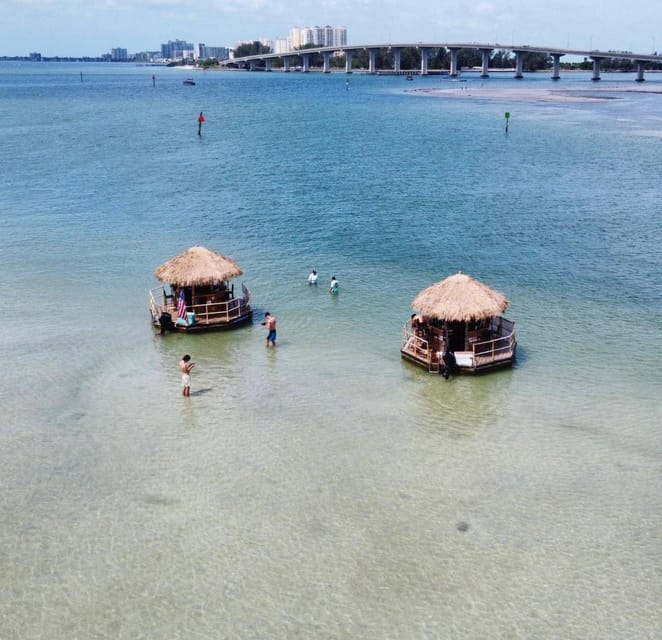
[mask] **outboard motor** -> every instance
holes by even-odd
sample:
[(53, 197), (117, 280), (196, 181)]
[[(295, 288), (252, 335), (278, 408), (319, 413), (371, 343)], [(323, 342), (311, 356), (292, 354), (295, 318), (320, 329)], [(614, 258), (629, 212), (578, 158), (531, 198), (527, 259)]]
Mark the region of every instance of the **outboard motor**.
[(444, 367), (441, 373), (445, 379), (449, 379), (449, 377), (457, 372), (457, 366), (456, 359), (453, 352), (447, 350), (444, 354), (442, 359), (444, 364)]
[(173, 331), (175, 330), (175, 326), (172, 320), (171, 314), (167, 312), (163, 312), (159, 317), (160, 333), (162, 336), (168, 330)]

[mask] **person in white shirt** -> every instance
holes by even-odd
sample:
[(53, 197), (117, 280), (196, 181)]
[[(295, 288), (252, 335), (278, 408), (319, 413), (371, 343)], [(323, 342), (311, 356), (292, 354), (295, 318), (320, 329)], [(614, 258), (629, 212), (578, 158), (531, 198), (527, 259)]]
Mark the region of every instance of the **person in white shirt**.
[(318, 275), (317, 274), (316, 270), (313, 269), (311, 273), (310, 273), (308, 277), (308, 281), (309, 285), (313, 285), (317, 284)]
[(329, 290), (330, 293), (334, 294), (338, 293), (339, 288), (339, 284), (337, 280), (335, 274), (331, 279)]

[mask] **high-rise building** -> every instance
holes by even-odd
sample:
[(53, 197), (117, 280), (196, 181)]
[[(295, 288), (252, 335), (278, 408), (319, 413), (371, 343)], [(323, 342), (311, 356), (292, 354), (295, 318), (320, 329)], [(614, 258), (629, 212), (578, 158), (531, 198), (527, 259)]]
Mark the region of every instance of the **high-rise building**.
[(128, 61), (128, 54), (127, 49), (123, 48), (112, 48), (110, 53), (111, 61)]
[(347, 46), (347, 31), (346, 27), (333, 27), (333, 42), (328, 44), (327, 46)]
[(175, 40), (161, 45), (161, 56), (162, 58), (171, 60), (193, 58), (194, 56), (194, 45), (182, 40)]
[(273, 52), (279, 54), (289, 52), (288, 41), (286, 38), (276, 38), (274, 41)]
[(203, 43), (199, 43), (196, 48), (196, 59), (205, 59), (214, 58), (218, 60), (224, 60), (229, 58), (230, 50), (226, 47), (218, 47), (208, 46)]
[(294, 27), (289, 30), (287, 41), (288, 41), (288, 50), (293, 51), (301, 48), (302, 44), (302, 30), (298, 27)]
[(295, 50), (306, 46), (313, 45), (323, 47), (345, 46), (347, 43), (347, 31), (346, 27), (333, 27), (328, 25), (324, 27), (317, 26), (300, 28), (296, 27), (291, 28), (288, 35), (288, 44), (289, 50)]

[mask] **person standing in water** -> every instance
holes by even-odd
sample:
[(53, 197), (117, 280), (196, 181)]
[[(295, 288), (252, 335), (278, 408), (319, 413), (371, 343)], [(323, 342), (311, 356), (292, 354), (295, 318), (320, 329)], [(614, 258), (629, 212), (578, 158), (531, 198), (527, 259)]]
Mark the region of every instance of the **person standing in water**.
[(204, 116), (202, 111), (201, 111), (198, 118), (198, 135), (201, 136), (201, 130), (202, 124), (205, 120)]
[(331, 279), (329, 290), (330, 294), (337, 294), (339, 289), (339, 284), (337, 280), (335, 274)]
[(190, 355), (186, 354), (182, 358), (179, 363), (179, 367), (182, 374), (182, 395), (186, 397), (190, 396), (190, 373), (195, 364), (196, 363), (190, 362), (191, 358)]
[(313, 269), (309, 275), (308, 277), (308, 281), (309, 285), (313, 285), (317, 284), (318, 275), (315, 269)]
[(264, 321), (261, 324), (267, 327), (268, 333), (265, 344), (268, 348), (270, 343), (275, 347), (276, 345), (277, 332), (276, 331), (276, 318), (268, 312), (266, 312)]

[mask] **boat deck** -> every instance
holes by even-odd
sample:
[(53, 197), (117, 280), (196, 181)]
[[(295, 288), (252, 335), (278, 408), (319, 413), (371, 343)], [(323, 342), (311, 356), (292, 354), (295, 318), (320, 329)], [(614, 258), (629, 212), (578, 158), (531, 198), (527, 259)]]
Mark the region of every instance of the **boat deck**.
[[(488, 333), (479, 335), (467, 335), (464, 349), (453, 351), (459, 372), (470, 373), (511, 365), (515, 361), (516, 345), (514, 324), (502, 317), (500, 322), (494, 325)], [(443, 330), (432, 327), (424, 331), (415, 330), (407, 323), (403, 328), (403, 343), (401, 349), (401, 356), (434, 373), (441, 373), (444, 368), (443, 355), (446, 351), (446, 346)]]
[(252, 318), (252, 309), (248, 301), (250, 296), (244, 286), (244, 297), (235, 297), (230, 294), (221, 299), (211, 297), (195, 301), (199, 304), (187, 305), (187, 320), (179, 318), (175, 298), (171, 295), (167, 295), (158, 288), (150, 291), (150, 309), (154, 326), (161, 328), (160, 318), (164, 314), (168, 314), (174, 326), (170, 329), (185, 332), (197, 332), (230, 328), (250, 322)]

